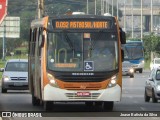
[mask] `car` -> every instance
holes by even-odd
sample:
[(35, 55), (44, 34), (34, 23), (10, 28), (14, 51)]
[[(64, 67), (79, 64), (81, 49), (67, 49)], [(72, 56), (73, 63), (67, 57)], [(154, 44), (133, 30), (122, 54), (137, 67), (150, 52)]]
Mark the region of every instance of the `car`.
[(155, 58), (151, 61), (150, 66), (150, 70), (152, 70), (154, 68), (160, 67), (160, 58)]
[(134, 68), (132, 66), (134, 65), (128, 61), (123, 61), (122, 64), (122, 75), (125, 76), (130, 76), (130, 78), (134, 78)]
[(147, 79), (145, 83), (145, 87), (144, 98), (145, 102), (149, 102), (150, 100), (150, 98), (152, 98), (152, 102), (155, 103), (160, 99), (160, 67), (156, 67), (158, 68), (153, 68), (150, 74), (148, 79)]
[(1, 68), (0, 71), (3, 72), (2, 77), (2, 82), (1, 86), (2, 90), (2, 93), (6, 93), (8, 89), (9, 90), (25, 90), (29, 89), (28, 86), (28, 60), (26, 59), (11, 59), (6, 62), (5, 68)]

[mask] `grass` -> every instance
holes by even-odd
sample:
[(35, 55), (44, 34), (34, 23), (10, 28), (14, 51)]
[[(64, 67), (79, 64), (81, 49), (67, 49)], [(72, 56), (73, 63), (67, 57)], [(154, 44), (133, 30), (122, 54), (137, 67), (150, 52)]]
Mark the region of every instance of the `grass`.
[(150, 69), (150, 60), (146, 61), (145, 62), (144, 68), (146, 69)]

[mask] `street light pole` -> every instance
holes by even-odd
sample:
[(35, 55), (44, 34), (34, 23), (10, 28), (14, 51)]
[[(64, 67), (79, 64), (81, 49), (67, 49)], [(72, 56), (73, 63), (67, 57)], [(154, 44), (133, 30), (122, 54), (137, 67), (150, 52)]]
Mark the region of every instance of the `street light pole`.
[(88, 13), (88, 0), (87, 1), (87, 15)]
[(132, 11), (131, 9), (132, 15), (132, 39), (133, 37), (133, 26), (134, 28), (133, 23), (133, 0), (131, 0), (131, 7)]
[(113, 8), (113, 0), (112, 1), (112, 17), (113, 15), (113, 11), (114, 13)]
[(117, 18), (119, 21), (119, 1), (117, 0)]
[(125, 7), (126, 1), (124, 0), (124, 30), (126, 33), (126, 5)]
[(97, 5), (96, 7), (97, 1), (95, 0), (95, 16), (96, 14), (96, 10), (97, 8), (96, 9)]
[(5, 44), (6, 38), (6, 22), (4, 20), (4, 29), (3, 42), (3, 55), (2, 60), (5, 61), (6, 48)]
[(151, 34), (153, 31), (153, 0), (151, 0)]
[(143, 0), (141, 0), (141, 41), (143, 38)]

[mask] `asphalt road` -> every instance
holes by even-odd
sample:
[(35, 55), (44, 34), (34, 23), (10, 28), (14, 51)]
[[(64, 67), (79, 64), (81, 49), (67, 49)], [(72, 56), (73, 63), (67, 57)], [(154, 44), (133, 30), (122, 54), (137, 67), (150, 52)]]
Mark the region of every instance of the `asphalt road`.
[[(113, 112), (105, 112), (100, 108), (102, 107), (98, 107), (92, 106), (94, 107), (88, 107), (83, 104), (85, 103), (56, 103), (55, 107), (57, 111), (50, 111), (49, 113), (45, 113), (42, 106), (32, 106), (31, 101), (31, 95), (27, 92), (29, 91), (7, 91), (9, 92), (4, 94), (0, 93), (0, 112), (4, 111), (19, 112), (24, 112), (24, 111), (40, 113), (45, 116), (47, 115), (52, 116), (52, 117), (48, 117), (47, 120), (50, 120), (54, 115), (55, 119), (53, 120), (70, 120), (71, 118), (74, 120), (74, 119), (79, 120), (85, 119), (89, 120), (90, 119), (95, 120), (99, 119), (103, 120), (104, 119), (106, 120), (106, 118), (110, 120), (119, 119), (128, 120), (129, 116), (129, 119), (138, 119), (143, 120), (143, 119), (147, 120), (154, 119), (160, 119), (160, 118), (156, 117), (157, 114), (160, 115), (160, 103), (152, 103), (151, 101), (148, 103), (144, 102), (144, 90), (145, 80), (148, 79), (149, 73), (149, 69), (148, 71), (144, 71), (142, 74), (137, 72), (134, 78), (130, 78), (129, 76), (123, 76), (123, 85), (122, 100), (119, 102), (115, 102), (115, 106), (114, 107)], [(145, 113), (149, 115), (149, 117), (139, 117), (142, 115), (144, 116)], [(22, 118), (13, 118), (11, 119), (18, 120), (22, 119)], [(131, 117), (132, 112), (136, 117)], [(45, 118), (37, 118), (37, 120), (40, 120)], [(128, 117), (123, 117), (125, 116), (123, 115), (129, 115)], [(24, 118), (23, 119), (27, 119), (28, 118)], [(33, 119), (36, 120), (36, 118)]]

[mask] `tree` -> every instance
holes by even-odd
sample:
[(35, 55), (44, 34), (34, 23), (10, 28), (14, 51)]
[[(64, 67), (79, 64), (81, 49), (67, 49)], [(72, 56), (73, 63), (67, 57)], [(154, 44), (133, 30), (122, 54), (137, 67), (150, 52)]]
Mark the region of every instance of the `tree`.
[(149, 34), (151, 35), (144, 36), (144, 40), (143, 38), (144, 43), (145, 53), (145, 57), (147, 60), (150, 59), (151, 52), (158, 53), (160, 54), (160, 46), (159, 48), (160, 44), (160, 37), (155, 35), (154, 33)]

